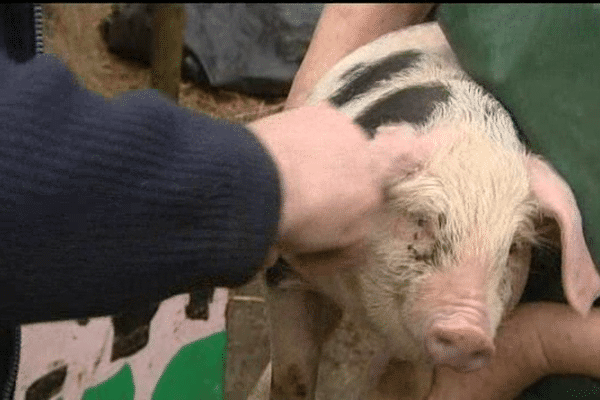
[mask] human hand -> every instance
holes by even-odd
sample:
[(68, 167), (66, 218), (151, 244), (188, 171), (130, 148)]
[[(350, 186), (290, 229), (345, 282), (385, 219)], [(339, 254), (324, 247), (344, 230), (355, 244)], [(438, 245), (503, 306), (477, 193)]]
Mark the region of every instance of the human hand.
[(600, 378), (600, 309), (593, 309), (587, 317), (581, 317), (566, 304), (548, 303), (531, 303), (519, 306), (505, 322), (497, 338), (497, 352), (487, 367), (468, 373), (458, 373), (447, 367), (436, 367), (433, 388), (426, 400), (512, 400), (530, 385), (547, 375), (554, 374), (577, 374)]
[(370, 228), (371, 217), (383, 203), (383, 187), (385, 179), (393, 173), (393, 163), (405, 150), (406, 144), (391, 134), (381, 135), (373, 140), (368, 140), (366, 134), (346, 116), (328, 105), (323, 104), (313, 107), (303, 107), (271, 116), (252, 123), (248, 126), (259, 138), (274, 158), (280, 172), (283, 204), (279, 228), (279, 248), (297, 254), (311, 253), (315, 257), (343, 252), (349, 260)]
[(330, 4), (325, 6), (306, 54), (292, 84), (285, 106), (286, 110), (304, 105), (310, 91), (320, 78), (342, 58), (361, 46), (385, 34), (422, 22), (434, 5), (425, 3), (403, 4)]
[(457, 372), (446, 366), (436, 367), (434, 377), (432, 390), (426, 400), (512, 400), (527, 387), (545, 375), (547, 371), (544, 351), (532, 316), (532, 310), (526, 307), (516, 309), (514, 313), (504, 321), (496, 339), (496, 353), (487, 366), (476, 371), (465, 373)]

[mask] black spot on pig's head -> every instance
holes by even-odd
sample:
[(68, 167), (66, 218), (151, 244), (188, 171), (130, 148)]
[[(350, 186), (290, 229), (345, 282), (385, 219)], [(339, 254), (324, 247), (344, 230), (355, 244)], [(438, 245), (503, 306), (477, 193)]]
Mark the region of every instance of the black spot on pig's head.
[(433, 86), (416, 86), (402, 89), (390, 95), (375, 102), (368, 108), (355, 118), (355, 122), (363, 128), (368, 133), (371, 138), (374, 137), (377, 128), (381, 126), (403, 123), (418, 124), (422, 124), (426, 122), (439, 103), (446, 103), (450, 96), (449, 89), (442, 85), (435, 85)]
[(411, 67), (417, 62), (420, 57), (421, 53), (413, 50), (393, 54), (371, 65), (366, 65), (363, 63), (358, 64), (343, 74), (340, 79), (348, 81), (328, 100), (334, 105), (339, 107), (351, 101), (358, 96), (371, 90), (379, 82), (387, 80), (394, 74)]

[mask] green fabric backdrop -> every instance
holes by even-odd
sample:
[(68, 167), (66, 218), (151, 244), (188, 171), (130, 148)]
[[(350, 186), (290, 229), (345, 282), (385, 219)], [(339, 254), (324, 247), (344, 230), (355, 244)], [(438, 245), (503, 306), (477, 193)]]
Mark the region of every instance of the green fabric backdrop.
[[(479, 83), (492, 93), (509, 111), (518, 127), (525, 136), (532, 151), (546, 157), (571, 185), (582, 213), (586, 238), (596, 264), (600, 263), (600, 163), (597, 158), (600, 148), (600, 4), (449, 4), (438, 7), (437, 18), (463, 68)], [(584, 377), (566, 377), (552, 376), (540, 381), (522, 394), (518, 400), (600, 399), (600, 381)], [(537, 282), (529, 282), (525, 297), (526, 301), (545, 300), (564, 301), (560, 284), (559, 258), (554, 254), (537, 252), (536, 257), (537, 268), (544, 268), (546, 276)]]

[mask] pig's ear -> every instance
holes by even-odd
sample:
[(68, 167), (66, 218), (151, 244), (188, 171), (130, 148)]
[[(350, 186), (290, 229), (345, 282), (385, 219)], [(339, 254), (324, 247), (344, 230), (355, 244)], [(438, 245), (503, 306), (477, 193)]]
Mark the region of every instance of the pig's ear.
[(420, 142), (413, 127), (408, 124), (398, 124), (378, 127), (373, 138), (370, 143), (371, 148), (374, 152), (375, 158), (390, 161), (386, 166), (386, 179), (393, 181), (399, 179), (405, 179), (421, 169), (427, 154), (421, 149)]
[(600, 295), (600, 278), (584, 239), (580, 214), (574, 195), (566, 182), (548, 163), (531, 154), (527, 159), (531, 189), (537, 199), (543, 213), (555, 219), (560, 229), (560, 239), (562, 251), (562, 278), (564, 291), (569, 304), (578, 312), (584, 316), (588, 313), (594, 300)]
[(371, 146), (377, 155), (376, 158), (391, 160), (388, 170), (388, 174), (390, 178), (401, 179), (407, 178), (412, 176), (417, 172), (421, 170), (434, 151), (439, 147), (447, 145), (451, 136), (442, 130), (427, 133), (417, 132), (412, 125), (405, 123), (382, 126), (378, 127), (371, 142)]
[(547, 215), (542, 214), (540, 219), (536, 222), (535, 226), (536, 232), (539, 237), (541, 244), (546, 245), (557, 248), (561, 248), (561, 231), (559, 226), (557, 222), (554, 218)]

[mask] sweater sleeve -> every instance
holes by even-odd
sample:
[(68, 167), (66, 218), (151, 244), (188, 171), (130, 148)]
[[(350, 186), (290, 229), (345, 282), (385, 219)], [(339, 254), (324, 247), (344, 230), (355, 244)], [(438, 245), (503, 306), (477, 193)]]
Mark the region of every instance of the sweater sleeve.
[(153, 90), (132, 92), (111, 101), (80, 87), (66, 67), (52, 56), (44, 55), (17, 67), (4, 57), (0, 57), (0, 85), (3, 89), (0, 109), (0, 324), (8, 324), (112, 314), (135, 303), (159, 301), (171, 295), (200, 286), (232, 286), (244, 283), (255, 274), (275, 238), (280, 210), (279, 178), (274, 162), (252, 133), (241, 126), (198, 116), (173, 104)]

